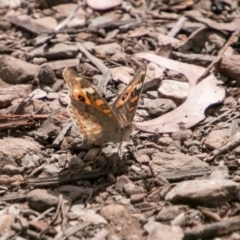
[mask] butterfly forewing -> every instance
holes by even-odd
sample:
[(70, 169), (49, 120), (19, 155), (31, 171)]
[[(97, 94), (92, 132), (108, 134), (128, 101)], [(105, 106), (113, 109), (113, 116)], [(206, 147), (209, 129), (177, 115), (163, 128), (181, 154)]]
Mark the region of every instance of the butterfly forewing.
[(137, 71), (134, 77), (130, 82), (126, 88), (118, 97), (112, 105), (112, 108), (115, 113), (121, 124), (121, 126), (127, 126), (131, 124), (136, 111), (138, 106), (138, 104), (141, 94), (143, 87), (144, 82), (146, 73), (146, 68), (147, 64), (145, 62)]
[(105, 99), (92, 87), (91, 84), (75, 71), (69, 68), (65, 68), (63, 72), (64, 79), (66, 80), (69, 90), (70, 99), (78, 99), (78, 100), (83, 102), (88, 105), (103, 113), (114, 121), (117, 121), (117, 119), (111, 108), (109, 106)]

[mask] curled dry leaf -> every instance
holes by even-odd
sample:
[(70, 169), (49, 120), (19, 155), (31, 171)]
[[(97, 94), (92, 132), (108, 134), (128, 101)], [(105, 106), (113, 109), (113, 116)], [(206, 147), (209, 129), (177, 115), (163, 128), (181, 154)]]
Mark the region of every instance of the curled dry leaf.
[(119, 5), (122, 3), (122, 0), (102, 0), (98, 1), (94, 0), (87, 0), (86, 2), (89, 7), (95, 10), (105, 10), (110, 9)]
[(197, 79), (205, 72), (205, 68), (199, 66), (183, 63), (168, 59), (152, 54), (143, 52), (143, 53), (136, 53), (133, 57), (142, 58), (155, 63), (161, 66), (178, 72), (184, 75), (189, 82), (190, 86), (188, 97), (184, 103), (174, 110), (166, 114), (155, 119), (139, 123), (135, 123), (137, 128), (146, 132), (155, 133), (168, 133), (175, 132), (180, 130), (189, 128), (195, 125), (201, 121), (205, 118), (205, 109), (209, 106), (213, 104), (221, 102), (225, 96), (225, 91), (222, 87), (218, 86), (217, 80), (213, 74), (211, 74), (205, 78), (199, 83), (197, 85)]

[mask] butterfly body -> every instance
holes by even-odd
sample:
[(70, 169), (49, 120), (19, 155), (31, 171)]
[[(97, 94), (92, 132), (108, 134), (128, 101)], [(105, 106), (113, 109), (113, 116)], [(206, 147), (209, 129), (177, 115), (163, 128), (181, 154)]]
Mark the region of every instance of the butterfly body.
[(146, 71), (146, 64), (144, 64), (137, 72), (135, 76), (123, 92), (118, 97), (112, 105), (109, 105), (103, 97), (92, 87), (88, 81), (71, 69), (65, 68), (63, 72), (64, 80), (65, 78), (69, 91), (70, 103), (68, 109), (77, 127), (82, 135), (83, 135), (84, 141), (87, 145), (93, 145), (102, 146), (103, 143), (108, 142), (112, 142), (116, 143), (127, 139), (129, 136), (134, 126), (132, 122), (134, 116), (137, 108), (143, 85)]

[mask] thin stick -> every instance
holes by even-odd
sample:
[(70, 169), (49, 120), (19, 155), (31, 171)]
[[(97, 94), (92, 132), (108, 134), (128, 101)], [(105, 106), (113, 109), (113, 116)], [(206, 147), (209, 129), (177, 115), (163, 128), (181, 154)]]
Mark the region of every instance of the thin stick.
[(179, 32), (186, 21), (188, 19), (184, 16), (181, 16), (176, 23), (172, 29), (171, 29), (167, 35), (167, 36), (171, 37), (175, 37), (178, 32)]
[(235, 140), (230, 142), (223, 146), (218, 149), (215, 149), (208, 157), (203, 160), (205, 161), (210, 161), (212, 160), (217, 156), (233, 149), (240, 145), (240, 137), (239, 137)]
[(236, 217), (230, 218), (226, 220), (219, 222), (214, 223), (201, 226), (195, 227), (192, 229), (188, 230), (184, 233), (184, 237), (183, 240), (198, 239), (208, 239), (222, 235), (227, 234), (234, 231), (239, 231), (240, 229), (240, 217), (238, 216)]
[(239, 34), (240, 30), (240, 28), (237, 28), (232, 34), (230, 38), (228, 40), (224, 46), (219, 52), (217, 58), (214, 59), (212, 63), (208, 66), (203, 74), (198, 78), (197, 83), (198, 83), (204, 79), (209, 73), (209, 70), (217, 63), (222, 59), (222, 57), (229, 46), (234, 42), (236, 38)]
[(99, 70), (102, 74), (104, 74), (108, 71), (110, 70), (97, 58), (90, 53), (89, 52), (81, 43), (77, 43), (77, 46), (81, 52), (85, 54), (85, 55)]

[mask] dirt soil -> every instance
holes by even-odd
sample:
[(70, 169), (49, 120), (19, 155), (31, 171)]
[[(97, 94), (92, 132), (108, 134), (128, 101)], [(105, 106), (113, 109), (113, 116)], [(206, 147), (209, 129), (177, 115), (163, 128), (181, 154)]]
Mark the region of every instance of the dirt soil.
[[(101, 240), (151, 240), (240, 239), (240, 159), (239, 95), (240, 57), (239, 53), (240, 13), (239, 2), (235, 0), (220, 1), (194, 0), (171, 1), (147, 0), (78, 1), (64, 0), (1, 0), (0, 5), (0, 199), (0, 239)], [(73, 75), (62, 74), (65, 68), (73, 69), (82, 76), (79, 83)], [(122, 128), (126, 130), (133, 122), (135, 127), (124, 141), (119, 141), (122, 137)], [(77, 102), (73, 111), (68, 111), (68, 104), (73, 105)], [(105, 144), (106, 135), (112, 141)], [(107, 130), (114, 133), (103, 135)], [(86, 128), (91, 132), (86, 135)]]

